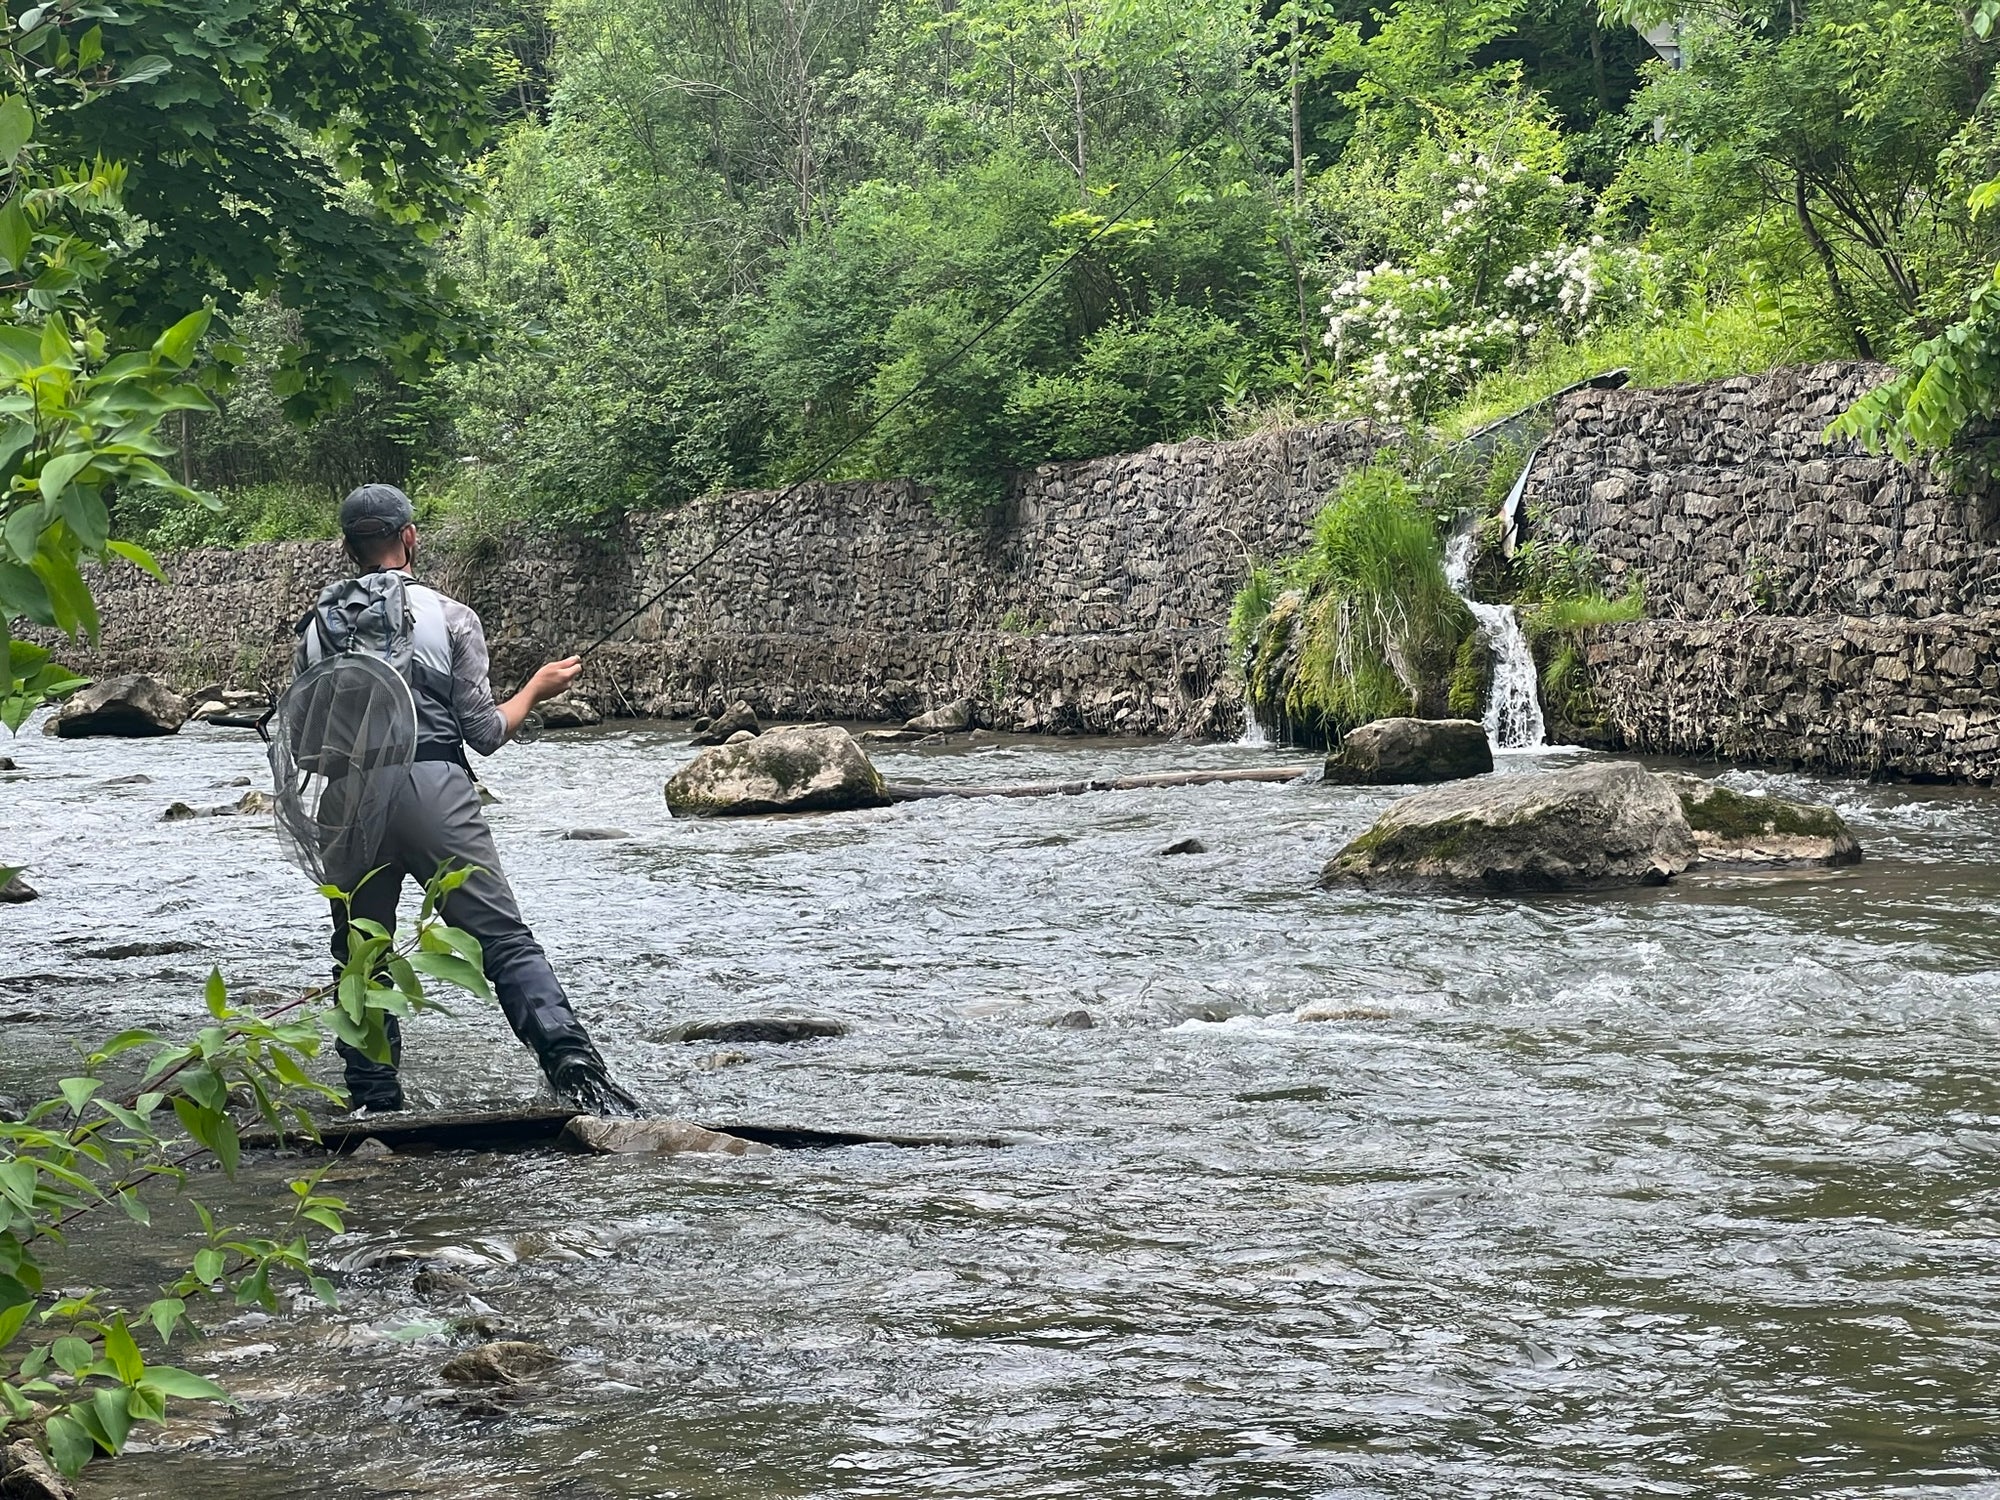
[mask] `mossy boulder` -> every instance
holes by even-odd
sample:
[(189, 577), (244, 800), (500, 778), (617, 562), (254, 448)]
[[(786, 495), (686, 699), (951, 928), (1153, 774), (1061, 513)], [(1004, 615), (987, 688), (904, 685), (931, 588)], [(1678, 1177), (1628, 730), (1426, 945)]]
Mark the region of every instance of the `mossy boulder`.
[(665, 783), (665, 798), (671, 815), (678, 817), (713, 817), (880, 807), (889, 801), (883, 779), (850, 734), (836, 726), (814, 725), (772, 729), (754, 737), (707, 750)]
[(1395, 802), (1370, 829), (1341, 850), (1324, 868), (1321, 886), (1466, 893), (1616, 888), (1662, 883), (1696, 860), (1697, 847), (1676, 793), (1663, 779), (1627, 762), (1542, 773), (1511, 774), (1439, 786)]
[(1679, 797), (1703, 863), (1778, 866), (1816, 865), (1831, 866), (1858, 862), (1862, 857), (1861, 846), (1836, 810), (1828, 806), (1765, 794), (1744, 793), (1716, 782), (1682, 774), (1663, 776)]
[(1351, 784), (1424, 784), (1461, 779), (1493, 772), (1494, 763), (1489, 740), (1482, 723), (1468, 719), (1429, 720), (1403, 717), (1377, 720), (1350, 731), (1342, 740), (1339, 750), (1326, 761), (1324, 776), (1327, 782)]

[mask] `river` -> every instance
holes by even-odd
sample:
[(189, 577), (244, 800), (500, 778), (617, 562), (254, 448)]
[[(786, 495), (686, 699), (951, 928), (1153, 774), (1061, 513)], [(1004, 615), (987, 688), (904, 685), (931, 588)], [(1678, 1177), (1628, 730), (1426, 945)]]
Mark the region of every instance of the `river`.
[[(685, 824), (666, 818), (660, 783), (689, 753), (682, 727), (623, 724), (513, 747), (491, 765), (492, 820), (529, 915), (620, 1073), (660, 1108), (695, 1118), (1012, 1135), (1012, 1146), (789, 1152), (748, 1160), (436, 1155), (341, 1169), (351, 1231), (328, 1247), (343, 1302), (275, 1318), (216, 1307), (185, 1361), (238, 1389), (243, 1413), (182, 1415), (142, 1451), (90, 1471), (87, 1497), (1061, 1497), (1907, 1496), (2000, 1494), (2000, 1029), (1999, 798), (1963, 789), (1868, 786), (1732, 771), (1731, 782), (1826, 796), (1851, 819), (1870, 856), (1857, 869), (1783, 878), (1696, 878), (1616, 896), (1436, 900), (1317, 891), (1319, 865), (1392, 798), (1384, 790), (1239, 784), (1028, 801), (931, 801), (850, 816)], [(0, 1093), (27, 1090), (61, 1070), (70, 1045), (133, 1023), (193, 1024), (211, 961), (240, 985), (290, 991), (321, 971), (324, 915), (260, 818), (160, 822), (166, 804), (232, 801), (262, 766), (253, 736), (195, 727), (170, 742), (16, 740), (22, 774), (0, 778), (1, 853), (31, 862), (41, 901), (0, 909)], [(1275, 749), (981, 738), (964, 747), (880, 754), (892, 778), (995, 782), (1276, 761)], [(407, 1074), (416, 1101), (527, 1100), (538, 1079), (496, 1014), (470, 1004), (412, 1027)], [(469, 1305), (412, 1289), (425, 1258), (465, 1275), (489, 1325), (552, 1346), (568, 1361), (553, 1385), (510, 1402), (469, 1401), (438, 1381)], [(852, 1035), (704, 1066), (717, 1050), (668, 1040), (674, 1021), (791, 1007), (848, 1019)], [(111, 1224), (79, 1241), (66, 1275), (143, 1292), (175, 1246)], [(263, 1163), (209, 1197), (254, 1207), (280, 1168)], [(564, 829), (610, 824), (629, 840), (565, 842)], [(1049, 1019), (1081, 1007), (1095, 1029), (1051, 1029)], [(1156, 853), (1192, 835), (1208, 853)]]

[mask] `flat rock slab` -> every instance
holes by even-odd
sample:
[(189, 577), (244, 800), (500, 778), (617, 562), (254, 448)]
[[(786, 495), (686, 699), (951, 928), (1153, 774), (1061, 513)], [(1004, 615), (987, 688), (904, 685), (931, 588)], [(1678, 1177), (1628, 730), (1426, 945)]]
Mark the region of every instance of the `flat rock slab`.
[(1835, 866), (1858, 862), (1864, 856), (1860, 843), (1833, 807), (1767, 794), (1745, 793), (1716, 782), (1684, 774), (1667, 774), (1661, 778), (1678, 794), (1704, 865), (1740, 865), (1760, 867)]
[(1478, 776), (1494, 771), (1493, 753), (1483, 724), (1472, 720), (1429, 720), (1401, 717), (1368, 722), (1346, 733), (1337, 751), (1325, 762), (1324, 779), (1328, 783), (1389, 785), (1435, 783)]
[(1479, 893), (1613, 888), (1657, 884), (1686, 869), (1699, 855), (1677, 794), (1665, 781), (1633, 763), (1609, 763), (1546, 773), (1517, 774), (1450, 783), (1399, 800), (1327, 864), (1320, 883), (1324, 887), (1358, 886), (1365, 889)]
[(845, 1036), (851, 1029), (847, 1022), (830, 1017), (780, 1016), (701, 1020), (670, 1028), (667, 1036), (682, 1043), (763, 1043), (786, 1044)]
[(590, 1154), (611, 1155), (698, 1153), (743, 1156), (771, 1154), (774, 1147), (736, 1135), (718, 1132), (688, 1121), (669, 1119), (617, 1119), (580, 1115), (568, 1122), (559, 1139), (559, 1143)]
[(240, 1139), (245, 1150), (278, 1149), (354, 1154), (370, 1141), (398, 1156), (450, 1150), (477, 1151), (544, 1149), (597, 1152), (604, 1149), (567, 1133), (573, 1122), (620, 1126), (668, 1126), (678, 1130), (696, 1130), (727, 1138), (759, 1150), (731, 1154), (761, 1154), (762, 1149), (811, 1150), (872, 1146), (919, 1147), (1003, 1147), (1016, 1142), (1000, 1137), (851, 1130), (780, 1124), (601, 1120), (571, 1108), (529, 1107), (424, 1114), (412, 1112), (320, 1121), (320, 1142), (289, 1131), (283, 1140), (264, 1127), (243, 1129)]

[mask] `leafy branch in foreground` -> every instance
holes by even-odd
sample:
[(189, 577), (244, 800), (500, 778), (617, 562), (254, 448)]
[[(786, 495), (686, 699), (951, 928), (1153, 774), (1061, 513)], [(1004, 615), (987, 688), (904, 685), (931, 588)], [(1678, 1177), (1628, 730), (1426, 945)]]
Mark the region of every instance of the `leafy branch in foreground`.
[[(427, 977), (490, 999), (477, 940), (439, 919), (441, 903), (472, 871), (443, 871), (428, 884), (417, 925), (401, 940), (370, 920), (352, 922), (348, 957), (334, 982), (261, 1015), (238, 1008), (218, 972), (208, 979), (204, 998), (212, 1021), (187, 1040), (173, 1043), (144, 1028), (122, 1032), (85, 1057), (83, 1068), (17, 1121), (0, 1121), (0, 1446), (25, 1428), (64, 1474), (76, 1474), (95, 1454), (121, 1452), (135, 1423), (162, 1422), (169, 1399), (228, 1400), (222, 1387), (160, 1358), (189, 1319), (190, 1300), (222, 1296), (275, 1311), (280, 1285), (290, 1283), (331, 1304), (334, 1288), (312, 1265), (310, 1234), (341, 1231), (341, 1201), (319, 1193), (315, 1177), (291, 1181), (289, 1213), (278, 1231), (262, 1234), (222, 1222), (197, 1201), (205, 1241), (181, 1274), (143, 1309), (114, 1305), (105, 1291), (52, 1291), (50, 1263), (87, 1215), (113, 1202), (140, 1226), (152, 1224), (147, 1189), (184, 1184), (198, 1160), (211, 1154), (232, 1177), (240, 1160), (239, 1116), (253, 1116), (278, 1133), (317, 1137), (306, 1101), (340, 1097), (306, 1071), (329, 1031), (379, 1062), (391, 1056), (384, 1019), (442, 1007), (424, 987)], [(136, 1082), (122, 1093), (107, 1084), (106, 1069), (143, 1059)], [(348, 895), (328, 886), (324, 894), (344, 904)]]

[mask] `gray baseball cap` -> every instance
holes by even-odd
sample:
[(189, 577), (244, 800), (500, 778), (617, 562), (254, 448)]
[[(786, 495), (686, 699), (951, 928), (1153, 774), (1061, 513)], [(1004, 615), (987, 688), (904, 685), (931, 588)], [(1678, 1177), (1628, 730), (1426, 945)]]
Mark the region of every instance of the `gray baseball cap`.
[(347, 537), (374, 537), (391, 535), (414, 523), (412, 502), (400, 488), (385, 484), (367, 484), (353, 490), (341, 504), (339, 516), (341, 530)]

